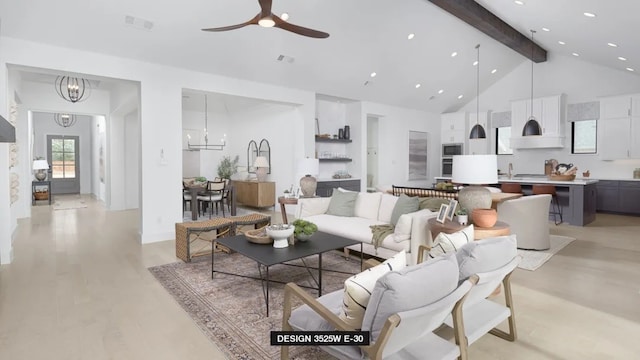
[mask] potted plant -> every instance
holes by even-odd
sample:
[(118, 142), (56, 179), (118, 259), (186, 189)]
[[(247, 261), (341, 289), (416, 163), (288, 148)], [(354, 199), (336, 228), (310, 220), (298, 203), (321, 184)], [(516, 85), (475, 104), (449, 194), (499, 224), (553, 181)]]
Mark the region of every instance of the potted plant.
[(237, 154), (233, 160), (232, 160), (230, 156), (224, 156), (220, 162), (217, 169), (217, 173), (220, 178), (225, 179), (231, 179), (231, 176), (237, 172), (238, 165), (239, 161), (239, 157)]
[(294, 232), (294, 236), (300, 241), (306, 241), (316, 232), (318, 228), (314, 223), (300, 219), (297, 219), (291, 224), (295, 226)]
[(460, 206), (456, 212), (456, 218), (459, 224), (464, 225), (466, 225), (468, 222), (468, 214), (466, 209), (461, 207)]

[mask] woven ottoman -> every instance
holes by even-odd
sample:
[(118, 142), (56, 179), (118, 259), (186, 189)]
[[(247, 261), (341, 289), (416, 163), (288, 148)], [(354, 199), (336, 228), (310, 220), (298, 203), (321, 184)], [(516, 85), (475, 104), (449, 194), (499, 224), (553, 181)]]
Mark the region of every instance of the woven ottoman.
[(247, 230), (257, 229), (266, 226), (270, 224), (271, 216), (258, 213), (252, 213), (246, 215), (227, 218), (233, 221), (235, 225), (235, 235), (242, 235)]
[[(186, 262), (190, 262), (193, 256), (198, 256), (207, 255), (211, 254), (212, 249), (211, 245), (216, 238), (231, 236), (235, 233), (235, 222), (228, 218), (216, 218), (198, 222), (175, 223), (176, 240), (175, 244), (176, 248), (176, 256)], [(220, 250), (229, 250), (225, 248)]]

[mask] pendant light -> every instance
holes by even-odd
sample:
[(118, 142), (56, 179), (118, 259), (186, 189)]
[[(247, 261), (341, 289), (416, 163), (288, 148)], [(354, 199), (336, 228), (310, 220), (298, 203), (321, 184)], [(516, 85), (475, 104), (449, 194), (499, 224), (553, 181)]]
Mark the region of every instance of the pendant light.
[(477, 44), (475, 48), (477, 49), (477, 84), (476, 111), (476, 124), (472, 127), (469, 138), (472, 139), (486, 139), (486, 134), (485, 129), (479, 123), (479, 96), (480, 92), (479, 88), (480, 74), (480, 61), (479, 63), (480, 55), (480, 44)]
[(530, 116), (527, 121), (522, 131), (522, 136), (538, 136), (542, 135), (542, 130), (540, 125), (533, 115), (533, 69), (534, 63), (533, 59), (534, 51), (534, 44), (533, 39), (535, 30), (531, 30), (531, 95), (530, 112)]

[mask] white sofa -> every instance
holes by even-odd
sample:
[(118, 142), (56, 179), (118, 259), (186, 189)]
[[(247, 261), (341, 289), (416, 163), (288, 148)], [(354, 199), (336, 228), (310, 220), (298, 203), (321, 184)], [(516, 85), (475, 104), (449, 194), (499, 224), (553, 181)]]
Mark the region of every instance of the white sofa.
[[(429, 218), (436, 216), (436, 213), (426, 209), (402, 216), (395, 228), (395, 233), (385, 237), (377, 250), (372, 243), (372, 232), (369, 226), (374, 225), (390, 224), (391, 215), (398, 197), (378, 192), (372, 193), (359, 192), (357, 197), (353, 217), (345, 217), (326, 214), (331, 200), (331, 197), (305, 198), (299, 199), (295, 215), (296, 219), (303, 219), (315, 223), (320, 231), (357, 240), (363, 242), (363, 252), (372, 255), (382, 258), (388, 258), (403, 250), (407, 251), (407, 264), (416, 264), (418, 245), (430, 245), (431, 238), (427, 222)], [(354, 245), (349, 248), (360, 252), (360, 245)]]

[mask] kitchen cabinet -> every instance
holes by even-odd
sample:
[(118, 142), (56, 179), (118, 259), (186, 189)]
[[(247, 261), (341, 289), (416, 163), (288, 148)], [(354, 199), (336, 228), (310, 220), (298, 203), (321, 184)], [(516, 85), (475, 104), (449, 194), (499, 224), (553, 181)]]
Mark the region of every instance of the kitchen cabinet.
[(333, 189), (339, 187), (347, 190), (360, 192), (360, 179), (339, 179), (341, 180), (330, 181), (318, 181), (317, 183), (316, 196), (323, 197), (328, 197), (332, 196)]
[[(512, 121), (512, 148), (560, 148), (564, 147), (565, 112), (566, 105), (565, 94), (560, 95), (544, 97), (526, 100), (511, 101)], [(522, 137), (522, 130), (532, 113), (542, 128), (542, 136)]]
[(598, 121), (598, 152), (600, 159), (605, 160), (630, 159), (635, 159), (640, 158), (640, 145), (637, 141), (640, 136), (640, 95), (621, 95), (623, 96), (608, 97), (600, 99), (600, 118)]
[(472, 155), (483, 154), (490, 154), (489, 138), (491, 137), (491, 132), (488, 126), (488, 122), (489, 112), (480, 112), (478, 117), (475, 112), (469, 114), (468, 121), (468, 128), (470, 133), (472, 128), (477, 123), (484, 127), (487, 137), (484, 139), (469, 139), (466, 154)]
[(610, 180), (600, 180), (596, 185), (597, 192), (596, 207), (596, 211), (613, 212), (619, 211), (618, 210), (619, 201), (618, 197), (619, 193), (618, 181)]
[(619, 181), (619, 212), (625, 213), (629, 214), (640, 215), (640, 182), (634, 181)]
[(459, 143), (466, 144), (465, 140), (467, 139), (466, 128), (468, 116), (466, 112), (460, 112), (456, 113), (446, 113), (441, 115), (441, 144), (452, 143)]

